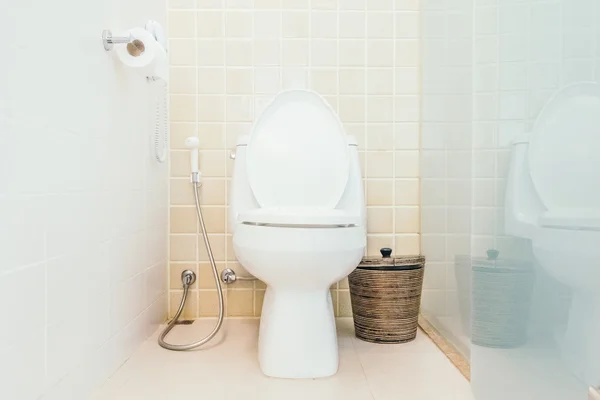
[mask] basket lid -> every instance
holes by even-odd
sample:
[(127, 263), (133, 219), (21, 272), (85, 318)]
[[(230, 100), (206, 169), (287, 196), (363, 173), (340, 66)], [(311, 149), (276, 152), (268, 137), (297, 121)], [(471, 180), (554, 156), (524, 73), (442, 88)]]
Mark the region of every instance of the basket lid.
[(358, 267), (361, 268), (372, 268), (389, 267), (416, 266), (414, 265), (420, 266), (425, 263), (425, 257), (421, 255), (397, 256), (392, 256), (392, 249), (388, 248), (380, 248), (381, 256), (370, 256), (364, 257)]
[(495, 249), (489, 249), (487, 252), (487, 257), (475, 257), (464, 255), (457, 255), (455, 258), (455, 262), (457, 266), (470, 266), (475, 270), (491, 272), (530, 272), (532, 269), (532, 263), (528, 260), (519, 259), (499, 258), (500, 252)]

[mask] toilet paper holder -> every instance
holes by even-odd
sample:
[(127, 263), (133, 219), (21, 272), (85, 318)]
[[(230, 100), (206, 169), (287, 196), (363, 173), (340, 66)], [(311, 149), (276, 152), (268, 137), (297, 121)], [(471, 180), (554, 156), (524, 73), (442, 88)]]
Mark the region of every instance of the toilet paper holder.
[(106, 51), (110, 51), (114, 48), (114, 44), (128, 44), (133, 42), (134, 38), (131, 34), (127, 37), (120, 37), (118, 36), (113, 38), (112, 33), (110, 30), (103, 30), (102, 35), (103, 46)]
[[(112, 36), (112, 32), (109, 30), (103, 30), (102, 34), (102, 38), (104, 49), (107, 51), (113, 50), (115, 44), (129, 44), (134, 42), (135, 38), (131, 34), (128, 36)], [(166, 35), (164, 30), (159, 22), (152, 20), (148, 20), (144, 27), (147, 31), (151, 33), (157, 42), (168, 52), (168, 48)]]

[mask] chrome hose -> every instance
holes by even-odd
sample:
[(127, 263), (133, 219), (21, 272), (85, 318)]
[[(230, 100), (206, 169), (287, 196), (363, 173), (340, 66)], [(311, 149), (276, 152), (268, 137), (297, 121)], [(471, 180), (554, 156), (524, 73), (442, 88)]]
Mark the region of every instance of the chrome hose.
[(224, 302), (222, 290), (218, 272), (212, 251), (208, 237), (201, 209), (198, 192), (199, 185), (197, 177), (193, 175), (192, 178), (194, 186), (194, 194), (197, 214), (203, 236), (204, 242), (209, 258), (217, 290), (217, 294), (219, 302), (219, 309), (218, 320), (212, 331), (207, 336), (196, 342), (188, 344), (168, 344), (164, 339), (176, 324), (183, 311), (190, 286), (193, 282), (187, 276), (183, 281), (183, 294), (181, 303), (173, 319), (168, 324), (164, 331), (160, 335), (158, 339), (158, 344), (165, 349), (176, 351), (183, 351), (195, 349), (202, 346), (210, 341), (218, 332), (222, 325), (224, 314)]

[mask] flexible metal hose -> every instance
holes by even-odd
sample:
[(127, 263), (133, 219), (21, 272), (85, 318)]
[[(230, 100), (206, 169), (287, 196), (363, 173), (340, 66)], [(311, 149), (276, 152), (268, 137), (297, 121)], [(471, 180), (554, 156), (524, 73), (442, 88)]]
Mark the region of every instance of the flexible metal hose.
[(204, 240), (204, 242), (209, 258), (217, 290), (217, 294), (219, 302), (219, 309), (218, 320), (211, 333), (199, 341), (189, 344), (176, 345), (167, 343), (164, 339), (176, 324), (183, 311), (191, 282), (187, 280), (183, 282), (183, 295), (179, 308), (174, 317), (169, 323), (165, 329), (160, 335), (158, 339), (159, 345), (166, 349), (176, 351), (183, 351), (195, 349), (209, 342), (218, 332), (222, 325), (224, 314), (224, 303), (222, 290), (218, 272), (208, 237), (200, 205), (198, 190), (199, 186), (198, 182), (194, 182), (194, 194), (197, 214)]

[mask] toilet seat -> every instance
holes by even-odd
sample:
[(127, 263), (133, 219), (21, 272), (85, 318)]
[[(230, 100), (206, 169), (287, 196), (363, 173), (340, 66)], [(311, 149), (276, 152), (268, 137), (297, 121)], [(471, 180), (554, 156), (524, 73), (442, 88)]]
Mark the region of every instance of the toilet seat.
[(312, 227), (344, 227), (355, 226), (359, 224), (361, 220), (359, 216), (352, 215), (342, 210), (321, 208), (301, 207), (288, 208), (280, 207), (275, 208), (265, 208), (257, 209), (238, 214), (238, 221), (243, 223), (260, 225), (279, 226), (292, 226), (309, 228)]
[[(530, 135), (528, 152), (530, 176), (539, 198), (550, 213), (556, 214), (554, 210), (564, 215), (566, 210), (578, 210), (585, 209), (597, 213), (600, 208), (600, 160), (600, 85), (592, 82), (583, 82), (566, 87), (550, 100), (540, 114)], [(565, 214), (573, 214), (577, 211), (570, 211)]]
[(566, 209), (564, 210), (555, 210), (551, 212), (546, 212), (541, 215), (538, 220), (541, 227), (556, 228), (560, 229), (577, 230), (600, 231), (600, 210), (591, 210), (587, 209), (581, 210)]
[(262, 208), (297, 207), (335, 208), (343, 194), (349, 178), (350, 160), (347, 138), (343, 127), (337, 115), (319, 94), (303, 90), (293, 90), (279, 94), (263, 112), (254, 125), (248, 141), (246, 167), (249, 184), (257, 202)]
[(264, 375), (280, 378), (319, 378), (333, 375), (338, 370), (339, 358), (331, 286), (345, 277), (360, 263), (366, 248), (366, 211), (359, 153), (355, 140), (347, 136), (336, 114), (320, 95), (309, 91), (295, 90), (280, 92), (263, 112), (248, 135), (240, 138), (236, 147), (234, 166), (229, 191), (228, 222), (232, 236), (232, 246), (236, 259), (251, 274), (266, 284), (262, 305), (260, 329), (258, 337), (258, 360)]
[[(536, 262), (550, 277), (568, 287), (572, 296), (568, 319), (559, 337), (562, 349), (568, 356), (565, 360), (572, 372), (587, 383), (596, 383), (600, 374), (600, 364), (597, 359), (588, 355), (594, 354), (596, 339), (600, 334), (600, 317), (600, 298), (598, 294), (600, 245), (600, 156), (600, 84), (583, 82), (563, 88), (543, 109), (530, 134), (513, 142), (511, 162), (507, 182), (505, 209), (505, 232), (509, 235), (530, 240), (531, 249)], [(577, 360), (576, 369), (568, 365), (570, 356)]]

